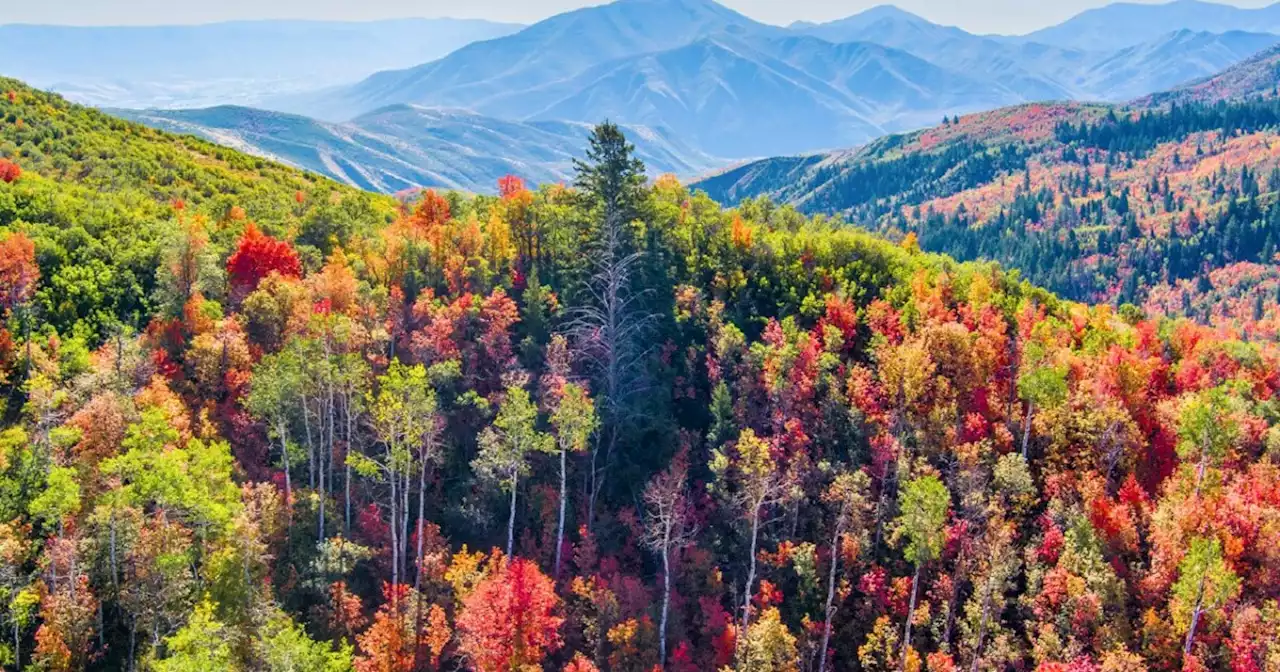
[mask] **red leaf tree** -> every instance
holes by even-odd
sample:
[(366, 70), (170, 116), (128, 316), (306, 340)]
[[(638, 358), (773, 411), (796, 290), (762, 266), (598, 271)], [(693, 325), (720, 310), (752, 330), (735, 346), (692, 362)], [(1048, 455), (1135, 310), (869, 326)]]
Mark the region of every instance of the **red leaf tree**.
[(15, 163), (6, 159), (0, 158), (0, 182), (8, 183), (12, 183), (21, 177), (22, 171), (20, 167)]
[(483, 580), (466, 599), (457, 620), (460, 648), (478, 672), (494, 672), (537, 666), (545, 655), (558, 649), (562, 643), (559, 629), (564, 619), (558, 615), (559, 603), (552, 580), (541, 572), (532, 561), (516, 558)]
[(242, 298), (252, 292), (263, 279), (273, 272), (286, 277), (300, 277), (302, 273), (301, 262), (296, 252), (289, 243), (275, 239), (262, 233), (253, 223), (248, 223), (235, 251), (228, 259), (227, 269), (234, 297)]

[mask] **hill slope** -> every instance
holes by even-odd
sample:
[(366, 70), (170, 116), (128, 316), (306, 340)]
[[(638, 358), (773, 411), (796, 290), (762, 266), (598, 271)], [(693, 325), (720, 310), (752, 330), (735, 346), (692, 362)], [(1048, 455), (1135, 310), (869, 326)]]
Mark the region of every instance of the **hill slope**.
[(1189, 83), (1168, 91), (1153, 95), (1136, 102), (1140, 106), (1155, 106), (1173, 103), (1198, 102), (1210, 102), (1220, 100), (1237, 100), (1275, 97), (1280, 80), (1280, 47), (1276, 47), (1261, 52), (1222, 72)]
[(172, 135), (71, 103), (58, 96), (32, 89), (15, 80), (0, 78), (0, 156), (19, 165), (23, 174), (0, 198), (0, 222), (26, 230), (41, 241), (37, 254), (45, 281), (36, 302), (42, 315), (61, 330), (81, 321), (95, 329), (107, 329), (111, 312), (102, 312), (104, 303), (118, 314), (145, 317), (152, 311), (161, 246), (180, 230), (179, 218), (196, 217), (222, 224), (212, 230), (213, 243), (228, 245), (236, 227), (226, 226), (249, 218), (275, 234), (293, 230), (314, 250), (329, 248), (327, 230), (365, 230), (387, 221), (396, 208), (393, 200), (346, 187), (325, 178), (243, 154), (193, 137)]
[[(586, 124), (570, 122), (509, 122), (457, 110), (442, 110), (399, 105), (372, 112), (342, 124), (320, 122), (301, 116), (229, 106), (196, 110), (112, 110), (113, 114), (165, 130), (198, 135), (219, 144), (309, 170), (359, 188), (390, 193), (413, 188), (432, 187), (486, 193), (495, 191), (500, 177), (513, 174), (535, 184), (570, 181), (573, 157), (580, 156), (590, 129)], [(655, 173), (696, 174), (717, 165), (718, 161), (687, 148), (665, 133), (635, 126), (626, 130), (637, 146), (638, 154)]]
[[(1144, 108), (1142, 100), (1130, 107), (1068, 104), (1022, 106), (963, 117), (958, 122), (907, 135), (888, 137), (858, 150), (752, 162), (702, 179), (694, 185), (726, 204), (762, 195), (814, 212), (841, 214), (857, 224), (892, 235), (915, 234), (924, 248), (965, 259), (988, 258), (1021, 270), (1035, 281), (1077, 299), (1142, 302), (1165, 287), (1238, 263), (1274, 264), (1280, 238), (1280, 100), (1232, 96), (1234, 103), (1187, 102), (1176, 108)], [(1248, 82), (1246, 89), (1273, 92), (1276, 81), (1264, 86), (1265, 58), (1225, 72), (1216, 82)]]

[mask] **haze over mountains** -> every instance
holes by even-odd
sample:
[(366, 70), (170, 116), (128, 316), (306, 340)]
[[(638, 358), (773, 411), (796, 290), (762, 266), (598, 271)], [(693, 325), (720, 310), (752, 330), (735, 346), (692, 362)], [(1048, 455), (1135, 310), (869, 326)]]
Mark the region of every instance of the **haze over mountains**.
[[(1135, 39), (1106, 50), (1084, 50), (1075, 45), (1090, 42), (1091, 21), (1047, 34), (1056, 44), (1024, 39), (984, 37), (937, 25), (893, 7), (879, 7), (843, 20), (820, 25), (800, 23), (784, 28), (762, 24), (709, 0), (621, 0), (552, 17), (507, 38), (469, 45), (437, 61), (411, 68), (378, 73), (356, 84), (268, 102), (274, 108), (339, 122), (391, 104), (461, 107), (486, 115), (521, 120), (567, 119), (587, 122), (604, 118), (671, 129), (710, 154), (733, 159), (858, 144), (889, 132), (917, 128), (949, 115), (1044, 99), (1124, 100), (1214, 73), (1280, 41), (1274, 34), (1240, 30), (1258, 24), (1249, 12), (1203, 22), (1198, 15), (1219, 15), (1219, 5), (1181, 2), (1146, 11), (1168, 12), (1166, 34), (1134, 29)], [(1204, 24), (1231, 29), (1220, 33), (1192, 31)], [(1117, 33), (1127, 33), (1123, 15)]]
[(1261, 8), (1244, 8), (1195, 0), (1176, 0), (1165, 4), (1117, 3), (1084, 12), (1061, 24), (1043, 29), (1018, 38), (1013, 41), (1046, 44), (1076, 49), (1099, 51), (1120, 49), (1138, 42), (1150, 41), (1168, 33), (1186, 29), (1215, 33), (1242, 31), (1275, 33), (1280, 30), (1280, 3)]
[[(1026, 36), (980, 36), (885, 5), (827, 24), (766, 25), (710, 0), (620, 0), (558, 15), (524, 28), (479, 22), (415, 21), (350, 24), (263, 22), (180, 28), (64, 28), (0, 26), (0, 53), (5, 71), (99, 106), (177, 108), (219, 103), (215, 109), (187, 112), (119, 113), (157, 126), (179, 129), (308, 168), (360, 187), (391, 191), (414, 185), (490, 189), (502, 171), (514, 170), (533, 182), (558, 179), (583, 141), (572, 142), (576, 128), (608, 118), (632, 128), (653, 169), (688, 176), (738, 160), (856, 146), (885, 135), (926, 127), (945, 117), (1043, 100), (1125, 101), (1211, 76), (1280, 42), (1280, 5), (1255, 11), (1189, 0), (1162, 5), (1114, 4)], [(78, 44), (74, 55), (50, 55), (60, 41)]]
[(88, 27), (0, 24), (0, 71), (84, 103), (120, 107), (193, 107), (228, 103), (257, 104), (269, 96), (356, 81), (377, 70), (407, 66), (437, 59), (466, 44), (512, 34), (524, 26), (475, 20), (439, 19), (407, 19), (371, 22), (249, 21), (192, 26)]

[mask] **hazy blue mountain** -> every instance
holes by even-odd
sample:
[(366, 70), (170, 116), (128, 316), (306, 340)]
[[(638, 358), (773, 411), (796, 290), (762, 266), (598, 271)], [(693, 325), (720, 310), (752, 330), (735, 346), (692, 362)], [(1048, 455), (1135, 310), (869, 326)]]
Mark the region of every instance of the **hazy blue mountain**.
[(1183, 30), (1219, 33), (1234, 31), (1261, 32), (1280, 32), (1280, 3), (1255, 10), (1195, 0), (1177, 0), (1166, 4), (1117, 3), (1084, 12), (1061, 24), (1021, 36), (1020, 40), (1091, 51), (1111, 51), (1154, 40), (1163, 35)]
[(496, 101), (497, 107), (536, 119), (612, 119), (622, 122), (665, 127), (711, 154), (736, 158), (833, 147), (867, 140), (899, 127), (933, 122), (945, 112), (983, 109), (1011, 101), (999, 88), (946, 71), (904, 52), (864, 43), (833, 44), (805, 36), (748, 39), (719, 35), (671, 50), (604, 63), (570, 79), (526, 92), (517, 92)]
[(471, 42), (510, 35), (522, 26), (475, 20), (437, 19), (408, 19), (371, 22), (257, 21), (188, 26), (121, 27), (79, 27), (0, 24), (0, 68), (4, 73), (91, 104), (125, 106), (176, 106), (207, 105), (214, 100), (252, 102), (264, 96), (353, 82), (379, 71), (433, 61)]
[(915, 15), (890, 7), (878, 7), (845, 19), (813, 27), (805, 32), (832, 41), (857, 41), (870, 42), (903, 50), (937, 65), (976, 78), (985, 78), (1005, 88), (1025, 101), (1076, 97), (1082, 93), (1069, 86), (1070, 79), (1098, 58), (1096, 54), (1031, 42), (1009, 42), (971, 34), (958, 28), (940, 26)]
[(795, 22), (788, 27), (792, 31), (809, 35), (831, 42), (867, 41), (904, 49), (919, 43), (937, 44), (956, 39), (982, 39), (956, 27), (942, 26), (892, 5), (880, 5), (845, 18), (823, 23)]
[(559, 98), (533, 116), (544, 119), (612, 118), (622, 122), (657, 125), (671, 129), (679, 137), (694, 139), (708, 153), (737, 158), (766, 155), (784, 148), (822, 148), (881, 135), (884, 131), (857, 108), (858, 101), (823, 80), (754, 49), (737, 40), (706, 38), (673, 50), (644, 55), (598, 66), (554, 88)]
[(1280, 43), (1280, 35), (1235, 31), (1219, 34), (1182, 30), (1120, 51), (1097, 63), (1081, 75), (1081, 88), (1098, 93), (1097, 98), (1114, 101), (1123, 101), (1167, 89), (1217, 73)]
[[(1088, 50), (1036, 41), (1042, 36), (1053, 37), (1045, 30), (1022, 39), (1004, 39), (970, 34), (958, 28), (935, 25), (923, 18), (890, 6), (880, 6), (845, 19), (823, 24), (795, 24), (791, 28), (832, 41), (867, 41), (903, 50), (937, 65), (998, 84), (1023, 101), (1073, 99), (1125, 100), (1212, 74), (1276, 43), (1271, 33), (1230, 30), (1220, 33), (1182, 28), (1141, 40), (1132, 38), (1133, 32), (1108, 29), (1107, 33), (1125, 32), (1124, 46), (1113, 50)], [(1196, 24), (1190, 17), (1198, 3), (1178, 2), (1167, 5), (1141, 5), (1137, 10), (1170, 16), (1169, 25)], [(1239, 22), (1236, 8), (1204, 4), (1207, 12), (1222, 10)], [(1113, 10), (1123, 13), (1129, 5), (1112, 5)], [(1255, 18), (1262, 15), (1255, 11), (1247, 16)]]
[[(316, 75), (309, 80), (318, 88), (301, 94), (284, 82), (271, 85), (283, 95), (264, 100), (255, 95), (228, 99), (249, 106), (300, 114), (278, 140), (291, 150), (280, 158), (339, 176), (344, 170), (301, 153), (300, 145), (324, 145), (323, 156), (343, 157), (381, 177), (360, 179), (382, 191), (416, 181), (483, 185), (490, 174), (442, 129), (447, 118), (454, 133), (465, 120), (516, 146), (518, 156), (529, 156), (530, 179), (553, 179), (559, 159), (532, 153), (534, 139), (568, 147), (562, 134), (535, 124), (616, 122), (661, 130), (651, 148), (670, 147), (662, 169), (712, 165), (699, 155), (736, 159), (802, 153), (861, 144), (885, 134), (923, 128), (949, 116), (1044, 100), (1126, 100), (1207, 76), (1279, 41), (1268, 32), (1171, 30), (1111, 50), (1053, 43), (1073, 25), (1086, 27), (1098, 17), (1088, 12), (1053, 30), (1015, 39), (973, 35), (886, 5), (826, 24), (797, 23), (785, 28), (761, 24), (711, 0), (619, 0), (560, 14), (511, 34), (471, 43), (424, 65), (382, 71), (354, 83), (332, 85)], [(1116, 26), (1132, 13), (1144, 30), (1109, 27), (1108, 33), (1147, 34), (1150, 27), (1196, 22), (1212, 26), (1266, 18), (1267, 10), (1245, 10), (1184, 0), (1167, 5), (1112, 5)], [(370, 136), (407, 138), (413, 129), (382, 132), (370, 127), (369, 113), (389, 110), (428, 126), (416, 143), (463, 162), (461, 167), (390, 168), (389, 155), (405, 163), (417, 150), (371, 150)], [(232, 80), (187, 82), (157, 92), (145, 81), (117, 91), (109, 80), (80, 88), (80, 99), (153, 99), (163, 93), (184, 101), (199, 95), (228, 96), (227, 89), (261, 91)], [(185, 67), (202, 76), (251, 71), (270, 56), (251, 51), (228, 56), (229, 62), (197, 61), (189, 65), (150, 63), (151, 73), (167, 77)], [(269, 152), (274, 140), (264, 133), (249, 134), (241, 124), (203, 124), (199, 131)], [(326, 24), (299, 24), (297, 40), (304, 41)], [(287, 24), (251, 24), (256, 28), (293, 36)], [(402, 35), (384, 39), (405, 49), (422, 41)], [(357, 50), (329, 46), (331, 61)], [(469, 112), (427, 113), (418, 108), (442, 108)], [(483, 144), (489, 135), (475, 134), (465, 140)], [(477, 156), (500, 156), (501, 151), (483, 149)], [(242, 24), (226, 24), (221, 29), (247, 31)], [(358, 169), (344, 178), (360, 184)]]
[(708, 35), (721, 32), (757, 33), (783, 30), (761, 24), (710, 0), (620, 0), (603, 6), (583, 8), (549, 18), (504, 39), (471, 44), (439, 60), (409, 69), (381, 72), (357, 84), (314, 95), (276, 101), (271, 106), (338, 121), (391, 104), (408, 103), (467, 108), (496, 116), (509, 114), (494, 101), (512, 92), (534, 88), (572, 76), (602, 62), (684, 46)]
[[(573, 158), (583, 154), (590, 125), (571, 122), (513, 122), (484, 117), (469, 112), (398, 105), (377, 110), (345, 123), (322, 122), (296, 115), (232, 106), (190, 110), (111, 110), (112, 114), (168, 131), (198, 135), (222, 145), (310, 170), (366, 190), (395, 192), (410, 188), (433, 187), (493, 193), (499, 178), (511, 173), (536, 184), (571, 180)], [(651, 171), (693, 175), (723, 163), (687, 147), (663, 131), (635, 126), (624, 129)]]

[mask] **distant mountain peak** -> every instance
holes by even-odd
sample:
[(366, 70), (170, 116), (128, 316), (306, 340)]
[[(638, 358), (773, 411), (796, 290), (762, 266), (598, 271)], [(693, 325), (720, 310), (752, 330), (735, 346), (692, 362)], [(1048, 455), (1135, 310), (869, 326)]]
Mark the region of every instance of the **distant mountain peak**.
[(803, 22), (794, 23), (792, 28), (799, 29), (812, 28), (822, 26), (837, 27), (846, 27), (867, 26), (884, 21), (888, 21), (934, 25), (929, 20), (891, 4), (881, 4), (844, 18), (818, 24)]
[(882, 4), (870, 8), (856, 15), (868, 18), (895, 18), (917, 20), (926, 20), (918, 15), (891, 4)]
[(1086, 10), (1060, 24), (1039, 30), (1017, 39), (1094, 52), (1109, 51), (1150, 41), (1160, 36), (1183, 29), (1202, 32), (1221, 33), (1237, 30), (1256, 32), (1280, 32), (1280, 3), (1265, 7), (1249, 8), (1202, 0), (1173, 0), (1162, 4), (1134, 2), (1120, 2)]

